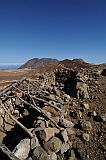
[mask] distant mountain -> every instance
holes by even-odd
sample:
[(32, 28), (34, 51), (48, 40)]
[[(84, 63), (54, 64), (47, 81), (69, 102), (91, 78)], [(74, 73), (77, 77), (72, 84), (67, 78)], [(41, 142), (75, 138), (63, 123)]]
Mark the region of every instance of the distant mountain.
[(20, 65), (18, 64), (14, 65), (16, 64), (0, 64), (0, 70), (14, 70), (20, 67)]
[(83, 59), (79, 58), (80, 59), (76, 58), (70, 61), (73, 61), (71, 62), (82, 63), (86, 63)]
[(50, 72), (58, 68), (66, 67), (67, 68), (78, 70), (82, 68), (87, 68), (87, 69), (93, 65), (91, 64), (86, 62), (82, 59), (72, 59), (74, 60), (67, 59), (60, 61), (59, 61), (55, 59), (47, 58), (37, 59), (39, 58), (36, 58), (32, 59), (27, 62), (18, 68), (21, 69), (26, 69), (24, 68), (35, 69), (28, 72), (28, 76), (32, 78), (35, 78), (37, 75), (42, 74), (46, 72)]
[(45, 65), (57, 62), (59, 61), (57, 59), (47, 58), (40, 58), (42, 59), (36, 58), (34, 58), (30, 60), (26, 62), (26, 63), (19, 67), (19, 69), (28, 68), (33, 69), (41, 66), (45, 66)]
[(85, 68), (91, 66), (91, 64), (86, 62), (82, 59), (74, 59), (72, 60), (66, 59), (64, 60), (59, 62), (59, 64), (65, 67), (70, 68), (76, 69), (79, 68)]

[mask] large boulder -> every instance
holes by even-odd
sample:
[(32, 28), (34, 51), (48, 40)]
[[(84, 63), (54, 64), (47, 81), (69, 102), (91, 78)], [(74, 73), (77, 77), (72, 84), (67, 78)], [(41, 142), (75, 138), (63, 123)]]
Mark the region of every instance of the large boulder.
[(53, 137), (52, 139), (47, 142), (44, 143), (44, 147), (47, 152), (51, 151), (56, 153), (61, 149), (62, 143), (60, 139), (56, 137)]
[(61, 154), (64, 154), (66, 151), (67, 153), (67, 151), (70, 147), (71, 146), (67, 143), (63, 143), (61, 147)]
[(32, 159), (33, 160), (49, 160), (49, 157), (45, 150), (40, 146), (37, 146), (33, 152), (31, 157)]
[(49, 159), (52, 160), (57, 160), (57, 156), (55, 152), (51, 152), (49, 156)]
[(13, 151), (13, 154), (18, 158), (22, 160), (26, 159), (26, 157), (27, 159), (30, 151), (30, 139), (23, 139), (23, 141), (22, 139), (18, 145), (17, 145)]
[(77, 82), (76, 88), (77, 90), (77, 98), (80, 99), (89, 99), (88, 88), (87, 84), (83, 82)]
[(43, 130), (39, 131), (39, 136), (42, 140), (47, 141), (56, 135), (54, 134), (59, 132), (56, 132), (59, 130), (57, 128), (53, 128), (49, 127), (50, 128), (46, 128)]
[(71, 128), (66, 128), (67, 132), (67, 134), (68, 136), (75, 135), (75, 131)]

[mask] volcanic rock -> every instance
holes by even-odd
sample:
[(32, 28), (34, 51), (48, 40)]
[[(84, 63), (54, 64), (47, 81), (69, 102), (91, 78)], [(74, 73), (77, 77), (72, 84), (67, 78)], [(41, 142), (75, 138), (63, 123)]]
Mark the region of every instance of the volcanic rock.
[(92, 128), (90, 121), (84, 121), (86, 120), (82, 121), (81, 125), (82, 129), (86, 131), (90, 131)]
[(46, 128), (43, 130), (39, 131), (39, 136), (42, 140), (47, 141), (53, 137), (54, 137), (57, 132), (57, 129), (55, 128), (48, 127), (50, 128)]
[(67, 152), (67, 151), (70, 147), (71, 146), (67, 143), (63, 143), (61, 147), (61, 154), (62, 154), (66, 152)]
[(89, 140), (89, 134), (84, 133), (83, 132), (82, 137), (83, 140), (88, 142)]
[(71, 128), (66, 128), (68, 136), (74, 135), (75, 133), (75, 131)]
[(49, 156), (49, 159), (52, 160), (57, 160), (57, 156), (55, 152), (51, 152)]
[(34, 159), (39, 160), (49, 160), (49, 157), (46, 152), (41, 146), (37, 146), (34, 150), (31, 157), (33, 159), (31, 160), (36, 160)]
[(31, 150), (35, 149), (37, 146), (40, 146), (39, 141), (36, 135), (34, 133), (34, 136), (31, 140)]
[(27, 159), (29, 154), (30, 148), (30, 139), (23, 139), (23, 141), (22, 139), (18, 145), (17, 145), (13, 151), (14, 155), (18, 158), (22, 160), (26, 159), (26, 157)]
[(62, 119), (60, 123), (63, 127), (68, 128), (73, 128), (74, 124), (70, 121), (66, 119)]
[(44, 147), (47, 152), (49, 152), (49, 150), (53, 151), (53, 152), (57, 153), (61, 148), (62, 143), (60, 139), (56, 137), (53, 137), (52, 139), (47, 142), (44, 143)]
[(61, 135), (65, 143), (66, 142), (68, 141), (68, 136), (67, 131), (65, 128), (62, 132), (61, 130)]

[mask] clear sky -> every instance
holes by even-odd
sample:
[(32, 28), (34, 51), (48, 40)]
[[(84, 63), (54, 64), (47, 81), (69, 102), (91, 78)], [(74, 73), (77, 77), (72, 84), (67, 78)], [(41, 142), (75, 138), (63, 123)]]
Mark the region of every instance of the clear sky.
[(78, 58), (82, 58), (87, 61), (93, 63), (106, 63), (106, 0), (0, 0), (0, 63), (22, 63), (32, 58), (36, 57), (40, 58), (45, 57), (50, 57), (59, 59), (63, 59), (70, 58), (68, 59)]

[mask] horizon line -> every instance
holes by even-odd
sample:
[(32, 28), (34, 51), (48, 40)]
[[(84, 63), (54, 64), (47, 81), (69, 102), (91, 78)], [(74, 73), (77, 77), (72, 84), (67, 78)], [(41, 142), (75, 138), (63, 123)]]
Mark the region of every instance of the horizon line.
[(24, 63), (0, 63), (0, 65), (22, 65)]

